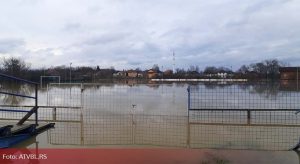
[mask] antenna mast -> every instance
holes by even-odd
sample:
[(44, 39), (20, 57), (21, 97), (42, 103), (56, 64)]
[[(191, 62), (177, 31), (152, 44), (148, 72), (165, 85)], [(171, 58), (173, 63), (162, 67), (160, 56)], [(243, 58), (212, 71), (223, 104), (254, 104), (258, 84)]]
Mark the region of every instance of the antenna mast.
[(175, 73), (175, 54), (173, 50), (173, 73)]

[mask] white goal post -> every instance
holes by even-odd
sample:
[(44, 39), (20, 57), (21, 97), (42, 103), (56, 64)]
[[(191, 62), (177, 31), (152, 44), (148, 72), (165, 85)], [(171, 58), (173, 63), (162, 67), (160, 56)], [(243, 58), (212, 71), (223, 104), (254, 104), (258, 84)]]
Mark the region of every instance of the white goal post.
[(43, 84), (43, 78), (52, 79), (56, 79), (54, 78), (58, 79), (58, 83), (60, 83), (60, 76), (40, 76), (40, 84), (42, 88)]

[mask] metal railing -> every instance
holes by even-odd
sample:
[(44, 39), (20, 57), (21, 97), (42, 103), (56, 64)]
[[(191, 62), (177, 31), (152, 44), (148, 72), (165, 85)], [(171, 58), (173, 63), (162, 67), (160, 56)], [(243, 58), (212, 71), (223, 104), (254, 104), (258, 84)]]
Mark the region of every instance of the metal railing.
[(5, 109), (0, 109), (0, 111), (9, 112), (21, 112), (28, 113), (16, 124), (21, 125), (34, 113), (35, 115), (35, 124), (38, 125), (38, 87), (39, 83), (38, 83), (20, 78), (19, 78), (1, 73), (0, 72), (0, 77), (5, 78), (11, 80), (16, 80), (14, 81), (25, 83), (30, 85), (34, 85), (35, 87), (35, 92), (34, 96), (28, 95), (24, 95), (19, 93), (15, 93), (3, 91), (0, 91), (0, 94), (8, 95), (13, 96), (26, 98), (30, 99), (34, 99), (35, 101), (34, 107), (30, 110), (29, 111), (25, 110), (21, 110)]
[[(192, 125), (196, 125), (202, 128), (199, 133), (205, 129), (206, 134), (210, 134), (210, 138), (213, 136), (223, 143), (227, 138), (222, 136), (229, 136), (233, 138), (243, 133), (245, 138), (252, 129), (257, 129), (268, 134), (266, 139), (277, 137), (277, 139), (273, 141), (277, 145), (283, 145), (290, 142), (295, 144), (290, 146), (293, 149), (298, 149), (300, 144), (299, 140), (300, 114), (300, 92), (296, 90), (292, 92), (287, 92), (283, 90), (274, 92), (274, 88), (265, 86), (261, 88), (256, 88), (252, 86), (242, 85), (223, 86), (219, 85), (209, 85), (205, 86), (189, 86), (187, 90), (188, 94), (188, 122)], [(229, 126), (237, 129), (240, 128), (239, 133), (227, 133), (223, 128)], [(279, 131), (290, 131), (288, 133), (275, 133)], [(209, 141), (197, 141), (202, 144)], [(217, 127), (217, 130), (212, 130), (211, 127)], [(292, 133), (295, 138), (289, 138)], [(259, 140), (253, 139), (252, 141), (257, 141)], [(242, 139), (241, 142), (245, 142)]]

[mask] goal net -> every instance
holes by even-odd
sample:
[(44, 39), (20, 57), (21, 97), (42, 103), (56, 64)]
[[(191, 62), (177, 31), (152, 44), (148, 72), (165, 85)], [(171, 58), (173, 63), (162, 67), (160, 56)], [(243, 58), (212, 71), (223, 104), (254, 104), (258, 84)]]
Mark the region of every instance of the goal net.
[(45, 86), (49, 83), (60, 83), (60, 76), (40, 76), (40, 84), (43, 89), (44, 87)]

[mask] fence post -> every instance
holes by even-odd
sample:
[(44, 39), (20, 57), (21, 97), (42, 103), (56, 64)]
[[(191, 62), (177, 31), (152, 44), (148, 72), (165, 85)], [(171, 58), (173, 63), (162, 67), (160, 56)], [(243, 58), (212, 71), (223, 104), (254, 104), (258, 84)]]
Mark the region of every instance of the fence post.
[(299, 67), (297, 67), (297, 78), (296, 76), (297, 80), (296, 78), (297, 82), (296, 80), (297, 84), (297, 92), (299, 89)]
[(80, 88), (81, 88), (80, 91), (80, 101), (81, 113), (83, 111), (84, 105), (84, 85), (82, 82)]
[(52, 113), (52, 117), (55, 122), (56, 120), (56, 116), (57, 112), (56, 111), (56, 107), (54, 107)]
[(187, 89), (188, 95), (188, 102), (187, 109), (188, 107), (187, 114), (188, 112), (187, 123), (187, 142), (186, 140), (187, 144), (187, 148), (190, 148), (190, 121), (189, 120), (190, 116), (189, 118), (190, 103), (190, 87), (189, 85)]
[(188, 113), (190, 109), (190, 87), (189, 85), (187, 89), (188, 95), (188, 108), (187, 106), (188, 109)]
[(35, 105), (36, 109), (35, 114), (35, 123), (37, 127), (38, 125), (38, 84), (35, 84)]
[(50, 106), (49, 103), (49, 84), (47, 84), (47, 96), (46, 105), (49, 106)]
[(251, 110), (247, 110), (247, 123), (250, 124), (251, 122)]

